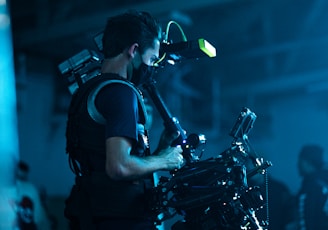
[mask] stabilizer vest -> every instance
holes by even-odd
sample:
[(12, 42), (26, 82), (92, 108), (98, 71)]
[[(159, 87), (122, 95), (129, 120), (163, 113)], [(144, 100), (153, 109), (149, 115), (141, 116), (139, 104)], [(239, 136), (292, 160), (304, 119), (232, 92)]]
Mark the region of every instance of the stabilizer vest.
[[(140, 124), (138, 124), (138, 128), (140, 135), (146, 136), (146, 138), (138, 138), (138, 143), (136, 147), (140, 151), (139, 155), (149, 154), (149, 145), (143, 141), (148, 139), (147, 134), (143, 131), (147, 120), (147, 115), (142, 94), (133, 84), (124, 79), (112, 74), (108, 75), (101, 75), (89, 80), (74, 94), (69, 108), (66, 132), (66, 152), (69, 154), (71, 166), (73, 165), (72, 169), (76, 174), (87, 173), (91, 171), (103, 171), (104, 167), (105, 153), (106, 155), (104, 138), (105, 136), (105, 125), (106, 121), (96, 108), (95, 101), (97, 95), (101, 89), (110, 84), (124, 84), (131, 88), (137, 94), (138, 101)], [(77, 168), (76, 160), (80, 166)]]
[[(146, 122), (147, 118), (144, 102), (141, 92), (131, 83), (112, 74), (106, 74), (91, 79), (83, 85), (73, 96), (69, 109), (66, 133), (67, 142), (66, 151), (69, 155), (70, 163), (71, 168), (76, 175), (76, 182), (66, 203), (65, 214), (67, 218), (79, 219), (81, 223), (88, 218), (105, 218), (112, 217), (137, 218), (148, 216), (149, 208), (147, 205), (146, 191), (153, 183), (151, 176), (137, 181), (115, 181), (109, 178), (105, 172), (105, 161), (106, 157), (105, 144), (105, 120), (101, 114), (97, 111), (95, 104), (95, 99), (100, 90), (104, 87), (110, 84), (124, 84), (132, 88), (137, 95), (138, 101), (140, 126), (144, 126)], [(137, 147), (143, 145), (138, 142), (141, 142), (145, 145), (141, 149), (144, 155), (150, 154), (149, 145), (143, 141), (146, 138), (138, 136), (138, 141)]]

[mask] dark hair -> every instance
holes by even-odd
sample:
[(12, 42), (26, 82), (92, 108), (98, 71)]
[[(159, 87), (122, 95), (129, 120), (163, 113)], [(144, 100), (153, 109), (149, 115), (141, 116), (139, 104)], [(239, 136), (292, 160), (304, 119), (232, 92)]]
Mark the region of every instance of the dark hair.
[(299, 157), (304, 160), (305, 160), (314, 166), (318, 169), (320, 169), (323, 167), (324, 163), (324, 156), (323, 158), (324, 151), (323, 147), (320, 146), (315, 144), (308, 144), (303, 146), (299, 154)]
[(26, 172), (30, 171), (29, 170), (29, 167), (27, 163), (22, 161), (19, 161), (18, 164), (18, 168), (23, 171)]
[(156, 39), (161, 40), (161, 28), (157, 22), (149, 13), (145, 12), (132, 11), (128, 11), (128, 12), (109, 18), (106, 25), (103, 36), (102, 40), (103, 46), (103, 50), (104, 58), (109, 58), (117, 56), (119, 54), (129, 47), (134, 43), (138, 43), (140, 53), (143, 54), (147, 48), (154, 47), (154, 42)]

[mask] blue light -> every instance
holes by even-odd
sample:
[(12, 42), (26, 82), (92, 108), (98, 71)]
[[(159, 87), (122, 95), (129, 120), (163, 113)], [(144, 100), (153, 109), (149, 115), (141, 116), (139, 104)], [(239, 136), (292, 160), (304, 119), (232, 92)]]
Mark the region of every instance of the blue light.
[(17, 126), (16, 103), (15, 83), (13, 59), (13, 51), (12, 47), (10, 17), (8, 13), (7, 4), (6, 0), (0, 0), (0, 74), (1, 72), (0, 81), (0, 229), (14, 229), (15, 212), (14, 211), (14, 202), (16, 195), (14, 172), (16, 163), (18, 158), (18, 143)]

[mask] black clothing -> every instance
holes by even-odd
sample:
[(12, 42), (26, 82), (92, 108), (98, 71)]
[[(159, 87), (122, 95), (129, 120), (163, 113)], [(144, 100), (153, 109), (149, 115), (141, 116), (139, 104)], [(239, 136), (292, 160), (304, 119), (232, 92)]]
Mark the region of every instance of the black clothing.
[(300, 191), (298, 195), (298, 212), (299, 216), (298, 220), (299, 228), (301, 230), (309, 230), (328, 229), (328, 171), (320, 171), (313, 174), (304, 177)]
[[(135, 114), (138, 109), (137, 105), (138, 105), (137, 99), (134, 92), (132, 91), (130, 87), (122, 84), (117, 85), (111, 84), (104, 87), (98, 94), (96, 98), (95, 104), (99, 111), (104, 117), (106, 120), (106, 138), (118, 136), (119, 135), (127, 137), (135, 141), (137, 140), (137, 132), (138, 114)], [(112, 107), (107, 106), (112, 104)], [(112, 109), (115, 108), (115, 110)], [(133, 114), (133, 116), (130, 115)]]
[[(263, 197), (267, 204), (260, 210), (256, 211), (256, 215), (259, 221), (268, 221), (269, 226), (268, 229), (271, 230), (285, 230), (288, 224), (292, 221), (293, 217), (293, 206), (292, 199), (293, 197), (290, 192), (287, 186), (283, 183), (275, 179), (270, 176), (268, 176), (267, 184), (260, 185), (261, 193)], [(266, 198), (268, 194), (268, 199)]]
[(97, 230), (109, 230), (108, 226), (112, 227), (110, 229), (119, 229), (126, 230), (124, 229), (135, 230), (146, 230), (144, 229), (151, 230), (155, 230), (157, 229), (154, 225), (151, 220), (147, 221), (148, 220), (130, 219), (122, 218), (124, 219), (117, 218), (113, 218), (115, 219), (110, 219), (100, 220), (97, 225)]
[[(104, 117), (106, 121), (106, 138), (118, 136), (122, 136), (132, 139), (134, 144), (132, 150), (132, 154), (140, 156), (144, 156), (145, 152), (149, 150), (149, 145), (145, 125), (147, 117), (143, 114), (146, 113), (143, 102), (138, 104), (138, 99), (136, 96), (135, 91), (131, 90), (130, 86), (123, 84), (110, 84), (101, 89), (95, 99), (95, 105), (98, 110)], [(140, 115), (140, 111), (144, 111)], [(150, 154), (149, 152), (145, 153)]]
[[(142, 157), (149, 153), (146, 131), (144, 129), (146, 118), (142, 95), (137, 88), (126, 80), (114, 74), (103, 74), (86, 82), (73, 97), (70, 107), (66, 133), (67, 141), (67, 148), (74, 170), (77, 171), (76, 183), (73, 187), (70, 196), (66, 202), (65, 214), (69, 219), (80, 220), (80, 225), (84, 227), (82, 223), (92, 229), (91, 225), (97, 222), (97, 227), (104, 225), (104, 221), (109, 223), (108, 218), (118, 218), (126, 221), (131, 220), (144, 221), (149, 224), (147, 218), (149, 214), (147, 207), (145, 197), (146, 190), (151, 184), (151, 177), (136, 181), (115, 181), (109, 178), (105, 172), (106, 150), (105, 143), (107, 138), (117, 136), (130, 138), (133, 142), (131, 155), (132, 154)], [(113, 229), (109, 224), (106, 228)]]
[(17, 212), (17, 216), (18, 228), (21, 230), (36, 230), (38, 229), (36, 223), (35, 224), (34, 209), (34, 204), (31, 198), (27, 196), (23, 196), (21, 200), (18, 204)]

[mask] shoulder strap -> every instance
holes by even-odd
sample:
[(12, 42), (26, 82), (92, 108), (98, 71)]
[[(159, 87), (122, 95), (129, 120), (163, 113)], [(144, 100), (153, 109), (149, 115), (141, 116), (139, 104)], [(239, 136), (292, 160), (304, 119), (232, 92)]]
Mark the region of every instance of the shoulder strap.
[(76, 127), (79, 114), (78, 111), (81, 107), (83, 102), (87, 99), (87, 106), (88, 112), (94, 121), (98, 122), (99, 117), (101, 122), (102, 115), (98, 112), (94, 104), (94, 100), (98, 92), (105, 86), (112, 83), (116, 83), (125, 84), (132, 88), (135, 91), (142, 109), (144, 117), (146, 117), (146, 112), (141, 92), (137, 88), (127, 81), (114, 76), (113, 75), (109, 76), (98, 75), (85, 83), (73, 94), (71, 103), (70, 104), (68, 112), (68, 117), (66, 131), (66, 152), (69, 156), (69, 164), (72, 171), (77, 175), (81, 175), (80, 165), (77, 160), (78, 136), (76, 133)]
[(78, 90), (78, 91), (73, 94), (73, 97), (70, 106), (69, 110), (69, 114), (71, 114), (73, 113), (81, 106), (82, 100), (92, 89), (92, 88), (96, 87), (97, 84), (99, 84), (99, 82), (104, 81), (104, 79), (99, 77), (100, 75), (97, 76), (91, 79), (82, 85)]
[(110, 84), (116, 83), (117, 84), (122, 84), (126, 85), (132, 89), (135, 93), (138, 99), (139, 105), (141, 106), (144, 117), (146, 118), (147, 116), (146, 110), (142, 94), (140, 90), (136, 88), (133, 84), (127, 81), (119, 79), (107, 79), (92, 90), (88, 96), (87, 105), (88, 112), (91, 118), (96, 122), (100, 124), (105, 124), (106, 120), (105, 119), (96, 108), (95, 101), (96, 97), (101, 89)]

